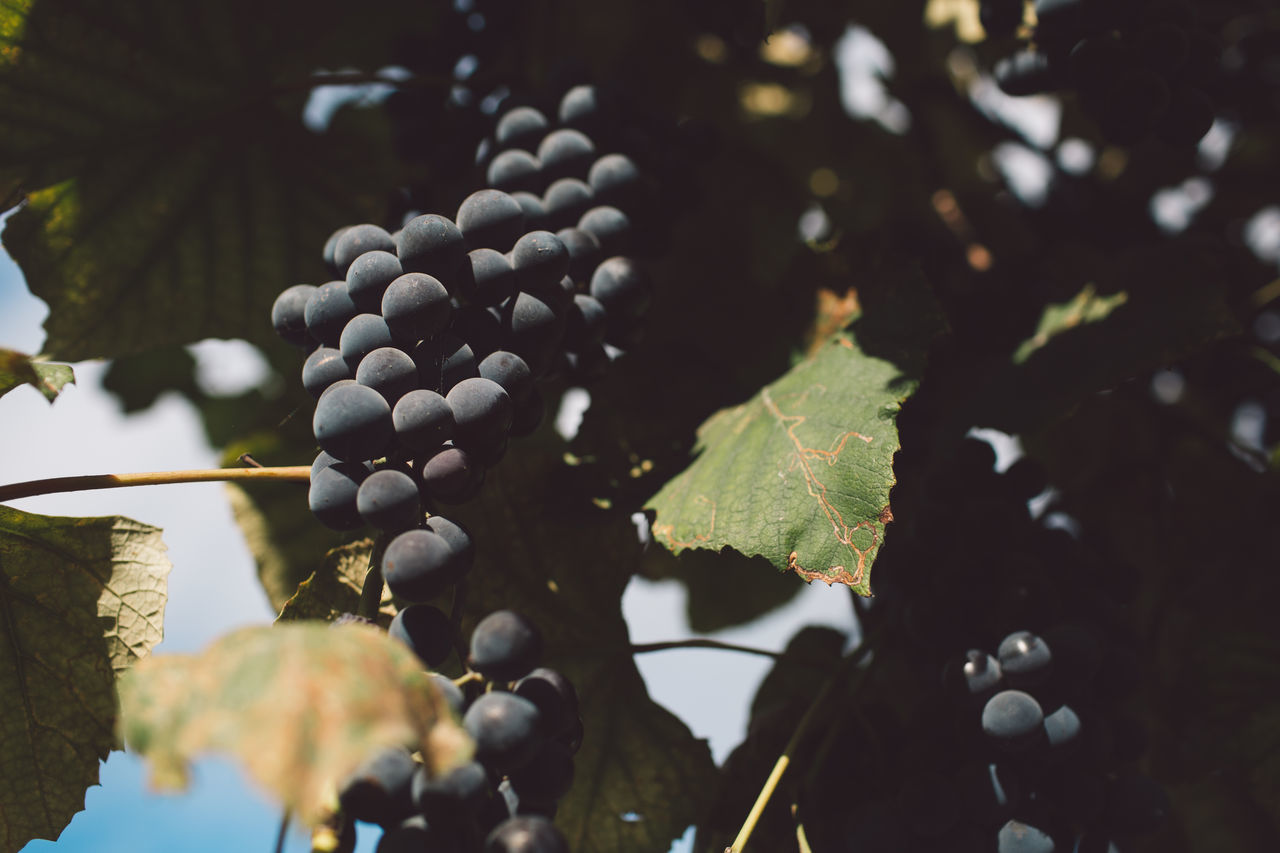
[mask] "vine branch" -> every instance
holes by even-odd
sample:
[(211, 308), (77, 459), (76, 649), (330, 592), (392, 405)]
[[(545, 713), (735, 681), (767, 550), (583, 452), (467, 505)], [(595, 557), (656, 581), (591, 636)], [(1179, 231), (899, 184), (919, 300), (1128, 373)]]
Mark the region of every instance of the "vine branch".
[(691, 638), (691, 639), (631, 645), (629, 651), (633, 654), (637, 654), (677, 649), (704, 648), (738, 652), (763, 656), (778, 660), (783, 658), (783, 653), (759, 648), (733, 644), (705, 638)]
[(41, 479), (0, 486), (0, 502), (47, 494), (137, 486), (224, 481), (269, 480), (308, 482), (310, 475), (310, 466), (203, 469), (124, 474), (82, 475)]

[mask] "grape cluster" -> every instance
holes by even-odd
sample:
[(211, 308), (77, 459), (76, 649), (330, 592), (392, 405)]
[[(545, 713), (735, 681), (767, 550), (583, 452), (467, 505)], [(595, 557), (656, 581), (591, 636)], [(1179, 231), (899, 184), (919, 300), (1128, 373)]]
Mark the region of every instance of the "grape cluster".
[[(1214, 120), (1215, 106), (1208, 92), (1221, 70), (1221, 50), (1213, 33), (1197, 24), (1197, 6), (1189, 0), (1035, 0), (1036, 22), (1033, 45), (998, 62), (994, 70), (997, 83), (1009, 95), (1026, 95), (1065, 89), (1076, 91), (1083, 109), (1095, 120), (1106, 137), (1120, 144), (1133, 144), (1153, 134), (1173, 145), (1193, 145), (1208, 131)], [(990, 21), (996, 32), (1011, 31), (1021, 19), (1022, 2), (988, 2), (983, 4), (984, 21)]]
[[(389, 748), (372, 755), (340, 786), (339, 803), (345, 818), (379, 824), (385, 830), (376, 849), (381, 853), (426, 850), (457, 853), (568, 853), (567, 842), (552, 822), (558, 802), (573, 781), (573, 757), (581, 743), (583, 730), (575, 688), (559, 671), (539, 666), (542, 649), (541, 635), (524, 616), (505, 609), (487, 615), (472, 631), (467, 666), (472, 675), (460, 685), (433, 671), (431, 677), (476, 744), (474, 759), (446, 774), (433, 776), (405, 749)], [(412, 604), (398, 611), (389, 628), (390, 635), (408, 646), (430, 670), (439, 666), (453, 650), (453, 628), (447, 615), (428, 604)]]
[(393, 593), (409, 601), (424, 601), (460, 579), (470, 561), (471, 545), (465, 531), (437, 514), (423, 526), (424, 509), (467, 501), (479, 492), (487, 470), (503, 457), (510, 437), (530, 434), (543, 418), (545, 406), (536, 381), (560, 373), (588, 379), (637, 341), (650, 300), (650, 285), (633, 252), (638, 239), (627, 210), (637, 209), (649, 190), (640, 171), (627, 156), (598, 150), (584, 131), (603, 121), (601, 98), (592, 86), (569, 89), (560, 102), (558, 128), (532, 107), (514, 107), (499, 118), (485, 175), (490, 186), (468, 195), (452, 218), (437, 214), (414, 215), (394, 234), (371, 223), (336, 230), (324, 247), (324, 258), (336, 279), (319, 286), (297, 284), (283, 291), (272, 306), (272, 325), (286, 341), (310, 350), (302, 369), (302, 384), (316, 400), (312, 429), (321, 451), (312, 467), (309, 504), (316, 517), (330, 529), (349, 530), (368, 525), (394, 537), (386, 549), (382, 568)]

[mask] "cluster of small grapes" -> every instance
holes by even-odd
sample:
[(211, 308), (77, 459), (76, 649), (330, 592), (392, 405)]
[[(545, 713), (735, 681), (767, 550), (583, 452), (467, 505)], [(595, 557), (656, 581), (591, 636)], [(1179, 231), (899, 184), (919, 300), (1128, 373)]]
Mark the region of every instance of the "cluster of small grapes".
[[(517, 612), (502, 610), (489, 614), (472, 630), (467, 666), (473, 674), (460, 685), (434, 671), (430, 676), (475, 742), (474, 759), (446, 774), (433, 776), (404, 749), (389, 748), (373, 755), (340, 787), (339, 802), (348, 828), (353, 820), (377, 823), (385, 829), (376, 850), (380, 853), (407, 853), (427, 850), (446, 853), (568, 853), (567, 841), (550, 819), (573, 780), (573, 757), (581, 743), (583, 731), (575, 688), (559, 671), (539, 666), (543, 642), (536, 628)], [(453, 650), (453, 627), (445, 613), (427, 604), (412, 604), (398, 611), (388, 632), (415, 652), (429, 670), (440, 666)], [(345, 837), (353, 843), (353, 829)]]
[[(903, 410), (903, 450), (895, 462), (903, 488), (893, 493), (901, 538), (885, 543), (876, 604), (901, 613), (898, 653), (911, 662), (917, 694), (907, 715), (881, 716), (875, 703), (862, 711), (882, 759), (862, 772), (877, 774), (891, 794), (864, 801), (842, 828), (851, 848), (863, 851), (998, 851), (1005, 853), (1125, 850), (1134, 838), (1157, 828), (1171, 807), (1162, 789), (1138, 770), (1146, 736), (1126, 703), (1141, 680), (1135, 646), (1126, 628), (1126, 604), (1133, 592), (1122, 567), (1099, 558), (1078, 535), (1033, 519), (1027, 503), (1049, 485), (1043, 467), (1028, 457), (996, 474), (994, 449), (988, 443), (971, 437), (932, 459), (917, 441), (919, 407)], [(869, 761), (832, 755), (824, 774), (848, 773), (846, 761)], [(902, 703), (903, 685), (894, 681), (890, 701)], [(817, 809), (833, 806), (820, 796)]]
[[(1120, 144), (1133, 144), (1153, 134), (1173, 145), (1193, 145), (1211, 128), (1216, 106), (1207, 91), (1221, 71), (1221, 51), (1215, 35), (1197, 24), (1197, 7), (1187, 0), (1035, 0), (1036, 22), (1033, 46), (1000, 61), (995, 68), (996, 81), (1007, 94), (1026, 95), (1062, 89), (1075, 90), (1085, 111), (1096, 121), (1106, 137)], [(1012, 32), (1022, 19), (1024, 0), (985, 0), (982, 9), (989, 33)]]

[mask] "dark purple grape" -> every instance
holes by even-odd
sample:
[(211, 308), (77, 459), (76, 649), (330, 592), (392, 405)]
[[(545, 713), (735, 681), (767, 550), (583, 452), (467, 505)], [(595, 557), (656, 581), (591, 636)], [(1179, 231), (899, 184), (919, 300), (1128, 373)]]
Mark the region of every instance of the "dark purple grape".
[(327, 347), (338, 348), (341, 334), (346, 325), (359, 311), (348, 294), (346, 282), (341, 280), (327, 282), (320, 286), (308, 299), (305, 309), (305, 321), (310, 335)]
[(454, 430), (453, 412), (443, 396), (437, 392), (426, 389), (415, 389), (402, 396), (396, 403), (392, 412), (393, 429), (400, 444), (416, 455), (433, 453), (446, 441), (452, 438)]
[(520, 204), (524, 214), (525, 227), (531, 230), (536, 230), (544, 227), (547, 213), (542, 198), (531, 192), (523, 192), (517, 191), (509, 194)]
[(536, 153), (537, 158), (541, 165), (543, 179), (552, 181), (566, 177), (585, 178), (596, 155), (594, 143), (583, 132), (570, 128), (562, 128), (546, 135), (539, 144)]
[(977, 649), (970, 649), (961, 661), (949, 663), (943, 677), (950, 695), (962, 696), (968, 701), (983, 704), (1002, 686), (1002, 673), (999, 661), (995, 657)]
[(513, 689), (516, 694), (531, 701), (539, 710), (546, 734), (551, 738), (571, 731), (579, 717), (579, 706), (577, 693), (571, 682), (558, 671), (545, 667), (536, 667), (515, 684)]
[(396, 243), (385, 229), (371, 224), (361, 224), (349, 227), (336, 242), (334, 254), (334, 268), (336, 276), (345, 278), (349, 267), (360, 255), (371, 251), (396, 252)]
[(491, 794), (492, 786), (489, 775), (483, 765), (477, 761), (471, 761), (440, 776), (429, 776), (425, 767), (420, 767), (412, 782), (412, 795), (415, 806), (428, 821), (440, 824), (450, 824), (476, 816)]
[(398, 241), (398, 256), (404, 271), (430, 275), (448, 287), (452, 278), (465, 259), (466, 247), (462, 233), (452, 220), (438, 214), (426, 214), (410, 220), (402, 229)]
[(423, 490), (430, 498), (447, 503), (460, 503), (471, 499), (477, 494), (483, 482), (485, 468), (472, 455), (462, 448), (446, 444), (430, 456), (416, 462)]
[(520, 203), (507, 194), (496, 189), (483, 189), (471, 194), (461, 203), (456, 218), (457, 226), (463, 235), (468, 250), (484, 248), (507, 252), (524, 231), (524, 214)]
[(402, 396), (417, 388), (419, 381), (417, 366), (409, 355), (396, 347), (381, 347), (367, 354), (360, 362), (355, 375), (356, 381), (379, 392), (393, 408)]
[(1009, 95), (1022, 96), (1036, 94), (1053, 90), (1061, 85), (1061, 75), (1045, 53), (1034, 50), (1024, 50), (997, 61), (993, 72), (995, 80), (1000, 89)]
[(418, 656), (427, 667), (433, 669), (442, 664), (453, 651), (453, 628), (447, 614), (432, 605), (424, 604), (410, 604), (397, 612), (388, 629), (389, 636), (403, 643)]
[(307, 302), (317, 289), (314, 285), (298, 284), (290, 287), (281, 292), (274, 302), (271, 311), (271, 320), (276, 333), (287, 342), (298, 347), (309, 348), (315, 345), (316, 341), (309, 332), (305, 318), (305, 310)]
[(550, 819), (540, 815), (523, 815), (512, 817), (496, 826), (486, 838), (483, 853), (569, 853), (568, 842)]
[(454, 442), (462, 448), (489, 447), (507, 436), (512, 416), (512, 403), (506, 391), (497, 383), (482, 377), (463, 379), (449, 390), (445, 398), (453, 413), (455, 427)]
[(484, 306), (468, 304), (455, 310), (449, 331), (450, 335), (465, 341), (476, 359), (480, 359), (499, 348), (502, 342), (502, 333), (499, 308), (495, 306)]
[(1047, 643), (1037, 635), (1027, 631), (1018, 631), (1007, 636), (1001, 641), (998, 652), (1001, 669), (1009, 686), (1021, 689), (1041, 684), (1048, 680), (1052, 665), (1052, 653)]
[(998, 853), (1053, 853), (1057, 849), (1051, 836), (1042, 830), (1029, 824), (1014, 820), (1010, 820), (998, 831), (996, 848)]
[(323, 392), (334, 383), (343, 379), (353, 379), (353, 374), (339, 350), (325, 346), (321, 346), (312, 351), (304, 363), (301, 376), (304, 389), (314, 398), (318, 399)]
[(490, 161), (486, 171), (487, 184), (491, 187), (508, 193), (540, 191), (545, 182), (542, 176), (540, 160), (528, 151), (516, 148), (512, 148), (500, 152)]
[(594, 297), (588, 294), (575, 294), (573, 303), (567, 312), (564, 342), (566, 349), (576, 352), (593, 344), (602, 343), (606, 332), (607, 314), (603, 305)]
[(550, 367), (563, 339), (567, 321), (567, 313), (558, 313), (546, 302), (531, 293), (521, 292), (504, 305), (502, 316), (502, 348), (518, 355), (526, 362), (535, 376), (543, 376)]
[(362, 313), (378, 313), (381, 309), (383, 295), (391, 282), (402, 275), (404, 271), (398, 258), (389, 251), (369, 251), (359, 256), (351, 263), (346, 276), (348, 296)]
[(545, 212), (544, 224), (546, 228), (556, 230), (574, 226), (586, 211), (597, 204), (594, 192), (588, 184), (576, 178), (562, 178), (552, 183), (543, 194), (542, 201)]
[(509, 774), (511, 786), (523, 801), (527, 798), (553, 802), (560, 799), (568, 792), (574, 777), (573, 751), (565, 744), (554, 740), (547, 740), (527, 763)]
[(495, 142), (500, 149), (515, 148), (534, 150), (549, 127), (546, 117), (536, 109), (525, 105), (507, 110), (498, 121), (494, 136)]
[(500, 610), (489, 614), (476, 625), (471, 636), (468, 666), (492, 680), (502, 682), (514, 681), (525, 676), (537, 665), (542, 653), (542, 638), (535, 626), (519, 613), (509, 610)]
[(627, 257), (611, 257), (599, 264), (590, 280), (590, 294), (603, 305), (612, 323), (641, 317), (647, 310), (650, 303), (650, 284), (637, 263)]
[(448, 291), (438, 279), (425, 273), (407, 273), (396, 278), (388, 285), (381, 302), (381, 313), (394, 339), (402, 344), (411, 345), (422, 339), (435, 336), (448, 327), (453, 309)]
[(556, 234), (569, 251), (570, 261), (568, 275), (577, 283), (587, 283), (604, 257), (599, 244), (595, 237), (575, 227), (559, 229)]
[(478, 365), (480, 376), (494, 382), (503, 387), (516, 407), (534, 391), (534, 378), (529, 366), (519, 355), (505, 350), (497, 350), (485, 357)]
[(433, 672), (428, 674), (429, 679), (440, 692), (451, 711), (454, 715), (460, 717), (463, 712), (466, 700), (461, 688), (454, 684), (453, 680), (446, 676)]
[(346, 324), (339, 341), (339, 347), (344, 359), (354, 373), (365, 356), (377, 348), (393, 346), (393, 339), (390, 330), (381, 314), (361, 313)]
[[(312, 468), (308, 497), (308, 504), (313, 514), (324, 526), (340, 531), (356, 529), (363, 526), (364, 522), (358, 510), (357, 497), (359, 486), (371, 474), (370, 469), (364, 462), (356, 461), (347, 462), (334, 461), (329, 464)], [(332, 460), (332, 456), (323, 454)]]
[(578, 228), (594, 236), (600, 245), (602, 253), (607, 257), (629, 253), (633, 245), (631, 220), (618, 208), (607, 206), (596, 206), (584, 213), (577, 224)]
[(469, 264), (464, 264), (457, 277), (455, 292), (458, 297), (472, 304), (483, 306), (497, 305), (516, 292), (517, 284), (516, 274), (506, 256), (493, 248), (477, 248), (468, 253)]
[(462, 339), (449, 332), (432, 340), (424, 341), (415, 347), (412, 356), (418, 367), (420, 383), (425, 388), (445, 393), (462, 379), (478, 376), (478, 360), (470, 346)]
[(323, 261), (333, 274), (340, 275), (336, 268), (336, 262), (335, 257), (337, 244), (345, 232), (352, 226), (342, 226), (331, 233), (324, 245), (322, 252), (322, 257)]
[(543, 739), (540, 734), (537, 708), (526, 700), (508, 692), (490, 692), (480, 696), (471, 705), (463, 717), (463, 726), (475, 742), (475, 759), (493, 772), (505, 774), (527, 763), (536, 753)]
[(587, 181), (599, 203), (624, 208), (635, 204), (643, 193), (643, 180), (639, 169), (629, 157), (617, 153), (605, 155), (596, 160), (589, 170)]
[(578, 85), (568, 90), (561, 99), (558, 108), (558, 117), (561, 123), (589, 133), (608, 124), (609, 112), (598, 89), (590, 85)]
[(1063, 705), (1052, 713), (1046, 716), (1043, 723), (1046, 734), (1048, 744), (1056, 752), (1065, 752), (1079, 745), (1082, 726), (1079, 716), (1068, 706)]
[(333, 385), (318, 399), (313, 419), (313, 430), (317, 443), (332, 456), (345, 461), (361, 461), (382, 457), (391, 445), (394, 435), (391, 418), (391, 409), (386, 400), (377, 391), (357, 383), (346, 385)]
[(423, 514), (420, 504), (419, 488), (412, 476), (394, 468), (384, 468), (369, 475), (360, 486), (357, 495), (357, 508), (364, 521), (371, 526), (384, 531), (401, 531), (417, 526), (422, 520)]
[(412, 778), (418, 766), (408, 751), (397, 746), (379, 750), (363, 762), (339, 787), (338, 801), (345, 815), (356, 820), (382, 824), (397, 823), (413, 813), (411, 791)]
[(540, 288), (554, 286), (567, 274), (570, 258), (568, 250), (555, 234), (548, 231), (532, 231), (525, 234), (516, 242), (511, 254), (511, 265), (515, 272), (519, 290), (532, 291)]
[(1004, 690), (992, 697), (982, 709), (982, 730), (1001, 748), (1020, 749), (1039, 741), (1043, 733), (1042, 725), (1044, 718), (1043, 712), (1038, 702), (1027, 693), (1016, 690)]
[(427, 529), (415, 529), (401, 532), (390, 542), (384, 552), (381, 565), (388, 587), (395, 596), (409, 602), (420, 603), (426, 602), (460, 580), (471, 566), (465, 555), (457, 552), (443, 536)]
[(415, 814), (393, 825), (387, 825), (373, 853), (423, 853), (428, 850), (432, 853), (465, 853), (468, 849), (463, 837), (454, 826), (430, 824), (423, 815)]

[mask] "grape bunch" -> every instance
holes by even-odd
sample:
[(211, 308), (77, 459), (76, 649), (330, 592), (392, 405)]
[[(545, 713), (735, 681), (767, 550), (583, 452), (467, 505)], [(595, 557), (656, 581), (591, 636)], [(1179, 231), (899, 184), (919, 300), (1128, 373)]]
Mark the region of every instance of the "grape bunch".
[[(388, 748), (372, 755), (340, 786), (339, 805), (348, 825), (354, 820), (376, 823), (385, 830), (376, 849), (381, 853), (430, 850), (447, 853), (568, 853), (567, 841), (552, 822), (559, 800), (573, 783), (573, 758), (582, 741), (583, 730), (575, 688), (560, 672), (540, 665), (542, 641), (538, 630), (518, 612), (502, 610), (488, 614), (473, 630), (466, 659), (469, 675), (458, 682), (432, 671), (431, 677), (476, 744), (473, 760), (443, 775), (432, 775), (406, 749)], [(431, 671), (453, 652), (453, 627), (445, 613), (427, 604), (411, 604), (397, 612), (388, 633), (411, 649)]]
[[(1006, 93), (1017, 96), (1071, 89), (1108, 139), (1121, 144), (1133, 144), (1153, 134), (1171, 145), (1192, 145), (1205, 135), (1214, 121), (1215, 105), (1209, 93), (1221, 72), (1221, 49), (1212, 31), (1198, 24), (1199, 10), (1190, 0), (1035, 0), (1036, 23), (1032, 45), (998, 62), (994, 70), (997, 83)], [(995, 33), (1012, 32), (1023, 18), (1021, 0), (988, 0), (983, 5), (983, 19)]]
[(464, 199), (452, 218), (438, 214), (414, 215), (395, 234), (371, 223), (336, 230), (324, 247), (324, 260), (336, 278), (319, 286), (299, 283), (283, 291), (272, 306), (272, 324), (284, 340), (310, 351), (301, 370), (303, 386), (316, 400), (312, 427), (321, 450), (312, 467), (309, 506), (322, 524), (340, 531), (369, 525), (392, 537), (382, 567), (395, 595), (420, 602), (460, 579), (471, 559), (468, 534), (437, 513), (424, 525), (424, 511), (469, 500), (478, 494), (488, 469), (503, 457), (510, 437), (530, 434), (543, 419), (545, 404), (536, 382), (557, 374), (588, 380), (638, 341), (652, 288), (634, 252), (640, 242), (627, 211), (640, 209), (648, 191), (644, 177), (628, 156), (598, 149), (584, 131), (602, 123), (605, 107), (595, 88), (578, 85), (561, 98), (558, 128), (530, 106), (511, 109), (498, 119), (493, 143), (498, 149), (486, 165), (487, 186)]

